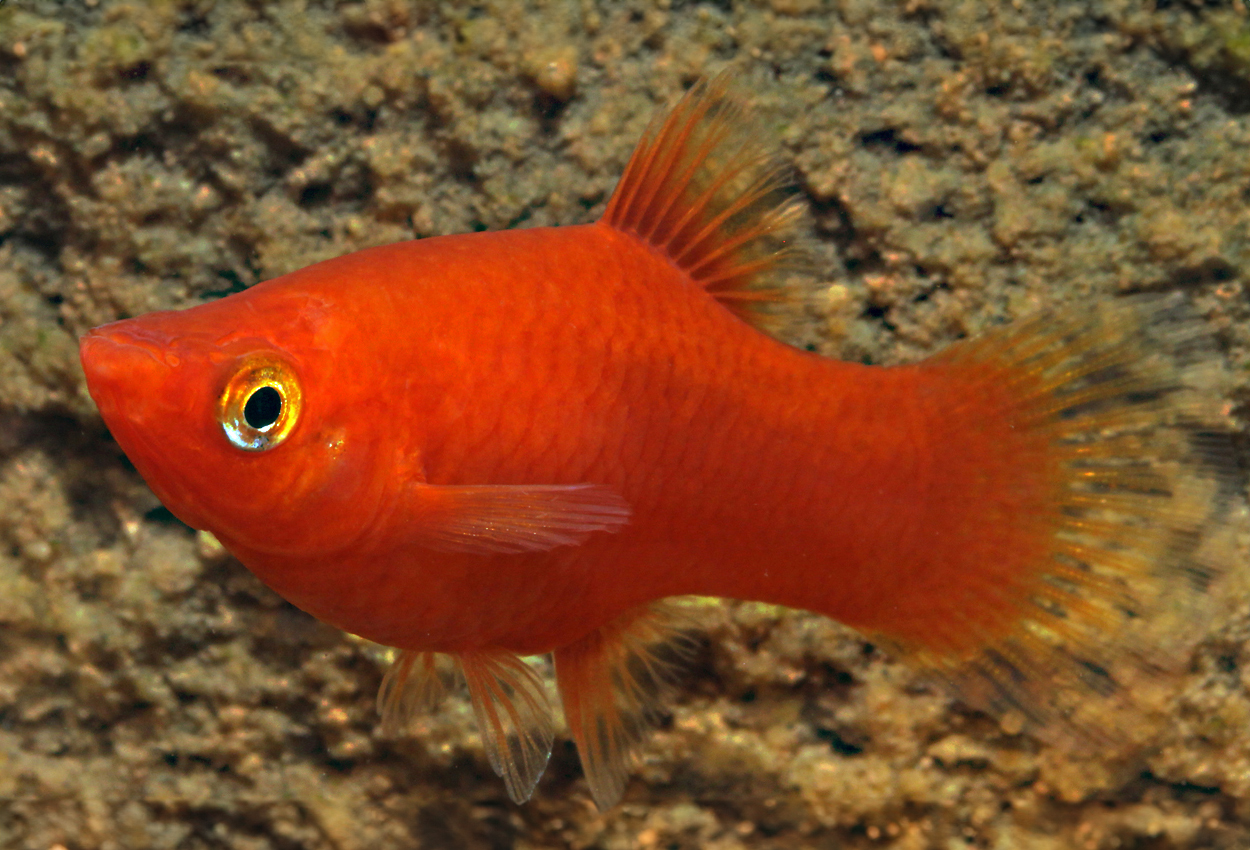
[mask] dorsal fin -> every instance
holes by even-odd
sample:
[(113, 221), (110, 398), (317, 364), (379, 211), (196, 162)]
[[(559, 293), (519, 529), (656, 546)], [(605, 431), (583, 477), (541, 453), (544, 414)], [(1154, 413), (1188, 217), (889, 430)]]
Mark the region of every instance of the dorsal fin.
[(794, 239), (803, 209), (795, 197), (787, 166), (777, 158), (769, 135), (750, 121), (727, 72), (695, 84), (665, 118), (655, 120), (636, 147), (601, 221), (640, 238), (661, 251), (728, 308), (750, 320), (749, 309), (760, 302), (780, 299), (783, 290), (775, 281), (776, 273), (803, 264), (804, 258)]

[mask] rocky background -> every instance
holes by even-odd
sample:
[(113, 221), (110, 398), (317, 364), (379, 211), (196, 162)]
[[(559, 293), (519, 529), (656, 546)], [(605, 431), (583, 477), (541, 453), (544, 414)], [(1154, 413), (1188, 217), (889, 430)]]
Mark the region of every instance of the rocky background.
[(718, 607), (702, 654), (618, 807), (600, 814), (590, 801), (571, 744), (561, 737), (533, 801), (517, 808), (491, 773), (460, 698), (399, 739), (380, 736), (373, 702), (387, 654), (315, 622), (268, 592), (210, 538), (190, 532), (159, 506), (107, 435), (86, 393), (75, 350), (79, 333), (114, 318), (201, 302), (337, 254), (416, 236), (594, 220), (650, 116), (698, 77), (732, 64), (750, 78), (764, 124), (778, 131), (812, 210), (821, 280), (795, 341), (843, 358), (886, 364), (916, 360), (958, 338), (1043, 305), (1077, 304), (1133, 291), (1182, 291), (1207, 315), (1236, 377), (1229, 409), (1245, 419), (1250, 341), (1244, 268), (1250, 255), (1250, 20), (1242, 3), (1171, 0), (883, 0), (439, 2), (12, 0), (0, 3), (0, 847), (35, 850), (475, 848), (1023, 848), (1243, 848), (1250, 845), (1250, 618), (1211, 625), (1170, 705), (1170, 722), (1115, 753), (1044, 744), (955, 703), (849, 631), (815, 617), (748, 604)]

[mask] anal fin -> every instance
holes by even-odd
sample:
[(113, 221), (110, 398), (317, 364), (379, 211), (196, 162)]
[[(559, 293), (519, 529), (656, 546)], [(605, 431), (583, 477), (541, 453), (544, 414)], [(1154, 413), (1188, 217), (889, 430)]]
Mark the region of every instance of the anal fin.
[[(510, 798), (519, 804), (528, 800), (549, 759), (554, 738), (552, 712), (542, 681), (533, 669), (514, 654), (501, 650), (477, 650), (450, 656), (458, 665), (466, 681), (478, 728), (489, 761), (493, 769), (504, 781)], [(378, 696), (383, 732), (391, 735), (401, 730), (415, 714), (434, 709), (444, 693), (443, 683), (435, 664), (437, 653), (406, 650), (401, 652), (384, 677)]]
[(518, 804), (528, 800), (549, 759), (554, 737), (552, 711), (541, 680), (535, 671), (514, 654), (503, 651), (476, 651), (457, 656), (467, 683), (479, 731), (491, 766), (504, 781), (510, 798)]
[(601, 811), (614, 805), (622, 795), (632, 753), (645, 737), (682, 662), (690, 656), (693, 645), (689, 633), (693, 620), (679, 604), (662, 600), (630, 612), (572, 644), (554, 652), (558, 684), (566, 720), (576, 744), (591, 793)]

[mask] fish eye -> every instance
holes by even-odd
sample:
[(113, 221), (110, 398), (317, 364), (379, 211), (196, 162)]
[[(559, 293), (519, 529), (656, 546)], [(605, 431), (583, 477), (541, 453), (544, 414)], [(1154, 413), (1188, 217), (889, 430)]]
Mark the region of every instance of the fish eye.
[(274, 448), (284, 441), (296, 425), (302, 404), (302, 390), (293, 370), (285, 361), (272, 355), (264, 354), (246, 358), (228, 380), (219, 400), (218, 420), (228, 441), (238, 449), (258, 452)]
[(248, 426), (259, 431), (263, 431), (273, 426), (280, 419), (283, 403), (282, 396), (278, 389), (272, 386), (265, 385), (254, 390), (248, 398), (243, 408), (244, 420)]

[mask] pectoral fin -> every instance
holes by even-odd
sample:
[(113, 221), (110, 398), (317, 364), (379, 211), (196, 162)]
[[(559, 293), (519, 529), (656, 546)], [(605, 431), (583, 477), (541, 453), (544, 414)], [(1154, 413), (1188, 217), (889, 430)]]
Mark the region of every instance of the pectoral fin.
[(544, 551), (560, 546), (581, 544), (595, 531), (616, 532), (629, 521), (630, 507), (622, 496), (610, 487), (590, 484), (560, 485), (441, 485), (417, 484), (414, 497), (414, 522), (419, 541), (430, 548), (442, 551), (490, 554)]
[(691, 655), (694, 644), (689, 632), (693, 625), (692, 617), (676, 603), (661, 601), (629, 613), (575, 643), (554, 652), (558, 684), (566, 720), (575, 741), (590, 789), (597, 806), (603, 811), (616, 803), (622, 795), (632, 753), (646, 736), (683, 661)]

